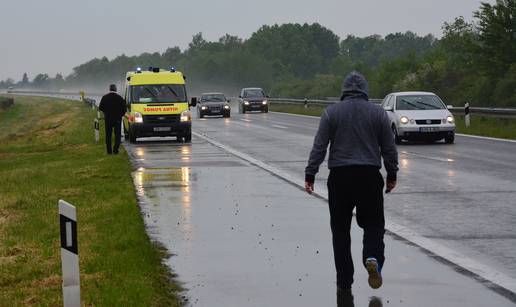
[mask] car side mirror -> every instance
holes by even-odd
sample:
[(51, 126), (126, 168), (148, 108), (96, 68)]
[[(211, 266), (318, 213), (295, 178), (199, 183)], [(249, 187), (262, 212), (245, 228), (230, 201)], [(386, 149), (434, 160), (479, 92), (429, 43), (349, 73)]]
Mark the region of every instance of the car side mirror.
[(195, 107), (197, 104), (197, 97), (193, 97), (192, 96), (191, 101), (189, 105), (193, 107)]
[(270, 98), (270, 96), (268, 95), (264, 96), (267, 98)]
[(238, 98), (243, 98), (242, 95), (239, 95)]
[(394, 109), (391, 105), (390, 107), (383, 108), (387, 111), (391, 111), (390, 112), (394, 111)]
[(227, 102), (230, 103), (231, 101), (231, 99), (227, 99)]

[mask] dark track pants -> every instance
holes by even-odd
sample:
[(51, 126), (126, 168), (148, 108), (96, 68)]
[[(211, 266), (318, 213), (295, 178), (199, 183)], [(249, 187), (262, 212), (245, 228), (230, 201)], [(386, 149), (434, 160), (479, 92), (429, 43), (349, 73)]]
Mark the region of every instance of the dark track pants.
[(375, 257), (383, 268), (384, 259), (384, 242), (385, 224), (383, 202), (383, 193), (384, 181), (378, 169), (365, 166), (331, 168), (328, 180), (329, 204), (334, 254), (337, 276), (337, 285), (342, 288), (350, 288), (353, 282), (354, 269), (351, 252), (351, 241), (350, 232), (353, 210), (356, 206), (356, 217), (358, 225), (364, 230), (362, 261), (364, 265), (367, 257)]
[[(107, 150), (108, 155), (109, 154), (113, 153), (118, 153), (120, 145), (121, 137), (121, 119), (117, 120), (106, 120), (105, 123), (105, 138)], [(112, 131), (114, 130), (115, 139), (115, 143), (113, 149), (112, 146)]]

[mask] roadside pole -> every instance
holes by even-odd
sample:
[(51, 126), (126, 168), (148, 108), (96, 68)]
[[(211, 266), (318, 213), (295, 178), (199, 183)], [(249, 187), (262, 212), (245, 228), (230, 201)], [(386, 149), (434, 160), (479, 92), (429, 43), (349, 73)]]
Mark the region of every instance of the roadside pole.
[(95, 139), (95, 143), (99, 143), (99, 122), (98, 118), (95, 118), (94, 121), (94, 131)]
[(307, 109), (308, 107), (308, 99), (306, 98), (304, 98), (304, 108)]
[(61, 249), (62, 271), (63, 277), (63, 281), (62, 285), (63, 289), (63, 302), (65, 307), (80, 307), (80, 285), (79, 268), (77, 236), (77, 225), (76, 208), (72, 205), (60, 199), (58, 203), (59, 211), (60, 227)]
[(464, 111), (465, 109), (465, 126), (468, 127), (470, 126), (470, 107), (469, 103), (466, 103), (465, 106)]

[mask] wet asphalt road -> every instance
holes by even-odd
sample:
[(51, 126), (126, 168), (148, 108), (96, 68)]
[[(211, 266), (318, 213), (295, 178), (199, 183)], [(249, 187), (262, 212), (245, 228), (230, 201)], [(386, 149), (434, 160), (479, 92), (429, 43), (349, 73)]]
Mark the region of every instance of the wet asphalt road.
[[(516, 279), (516, 143), (495, 141), (457, 136), (456, 144), (448, 145), (443, 143), (427, 144), (407, 144), (398, 146), (400, 169), (397, 189), (386, 198), (385, 210), (388, 219), (406, 227), (424, 237), (435, 241), (500, 271)], [(208, 118), (195, 121), (194, 130), (277, 168), (303, 181), (304, 169), (318, 124), (319, 118), (295, 116), (277, 113), (233, 114), (231, 121), (224, 121), (217, 118)], [(323, 164), (317, 177), (316, 189), (326, 196), (327, 165)]]
[[(151, 235), (175, 255), (167, 261), (187, 290), (184, 294), (191, 306), (336, 306), (333, 264), (328, 211), (324, 201), (308, 196), (297, 188), (259, 168), (195, 136), (192, 145), (177, 144), (172, 141), (143, 141), (126, 147), (135, 165), (134, 177), (143, 214)], [(471, 199), (495, 198), (496, 203), (501, 202), (496, 193), (488, 192), (494, 186), (472, 175), (494, 177), (497, 183), (506, 183), (496, 188), (504, 189), (508, 210), (511, 206), (510, 175), (495, 176), (497, 172), (463, 170), (458, 158), (483, 159), (472, 148), (459, 151), (463, 138), (459, 138), (456, 146), (402, 146), (400, 188), (387, 201), (388, 218), (417, 225), (420, 232), (428, 231), (436, 239), (443, 233), (456, 233), (460, 227), (470, 236), (477, 233), (469, 230), (469, 222), (455, 223), (470, 218), (488, 218), (497, 223), (481, 231), (485, 233), (493, 232), (504, 241), (513, 239), (503, 231), (512, 227), (510, 215), (474, 209), (475, 216), (466, 215), (473, 207)], [(364, 270), (357, 264), (353, 292), (355, 306), (511, 306), (515, 304), (473, 279), (455, 272), (452, 268), (433, 259), (419, 249), (389, 236), (386, 242), (387, 263), (384, 270), (385, 286), (375, 292), (368, 287)], [(194, 130), (236, 148), (297, 177), (301, 177), (317, 120), (278, 114), (235, 115), (230, 119), (210, 118), (194, 121)], [(361, 232), (355, 227), (353, 231), (353, 252), (356, 259), (360, 259)], [(495, 158), (504, 155), (500, 147), (490, 158), (491, 166), (498, 163)], [(504, 254), (512, 258), (513, 248), (492, 242), (496, 248), (506, 247)], [(451, 212), (439, 215), (438, 221), (431, 221), (439, 209)], [(324, 190), (323, 179), (327, 172), (323, 171), (317, 189)], [(479, 254), (489, 260), (492, 252), (488, 247), (489, 252)], [(471, 186), (462, 184), (463, 180), (478, 184)], [(414, 182), (426, 177), (421, 185)], [(413, 221), (414, 216), (420, 216), (419, 222)], [(445, 220), (455, 221), (450, 226)], [(471, 229), (480, 231), (478, 226)]]

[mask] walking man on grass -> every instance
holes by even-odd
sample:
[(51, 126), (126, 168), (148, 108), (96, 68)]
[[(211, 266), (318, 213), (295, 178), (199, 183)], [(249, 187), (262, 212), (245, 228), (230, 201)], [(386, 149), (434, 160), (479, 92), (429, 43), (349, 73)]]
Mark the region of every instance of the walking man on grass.
[(387, 173), (386, 194), (395, 189), (398, 166), (398, 157), (387, 113), (381, 107), (368, 101), (368, 85), (366, 80), (359, 72), (351, 72), (344, 81), (341, 101), (326, 108), (322, 115), (317, 133), (305, 172), (305, 189), (310, 194), (314, 192), (314, 178), (326, 156), (328, 144), (330, 145), (328, 164), (330, 172), (327, 184), (335, 264), (337, 273), (337, 292), (351, 292), (354, 270), (351, 252), (350, 228), (354, 208), (356, 208), (357, 223), (364, 230), (362, 262), (369, 275), (368, 284), (376, 290), (383, 284), (381, 272), (384, 262), (384, 239), (385, 227), (383, 200), (384, 181), (380, 172), (382, 156)]
[[(107, 154), (118, 154), (121, 140), (121, 121), (126, 112), (126, 105), (125, 101), (121, 96), (116, 93), (117, 89), (115, 84), (111, 84), (109, 87), (109, 93), (103, 96), (100, 102), (99, 106), (99, 110), (104, 113), (105, 123), (105, 138), (107, 150)], [(113, 149), (112, 147), (112, 133), (114, 129), (115, 141)]]

